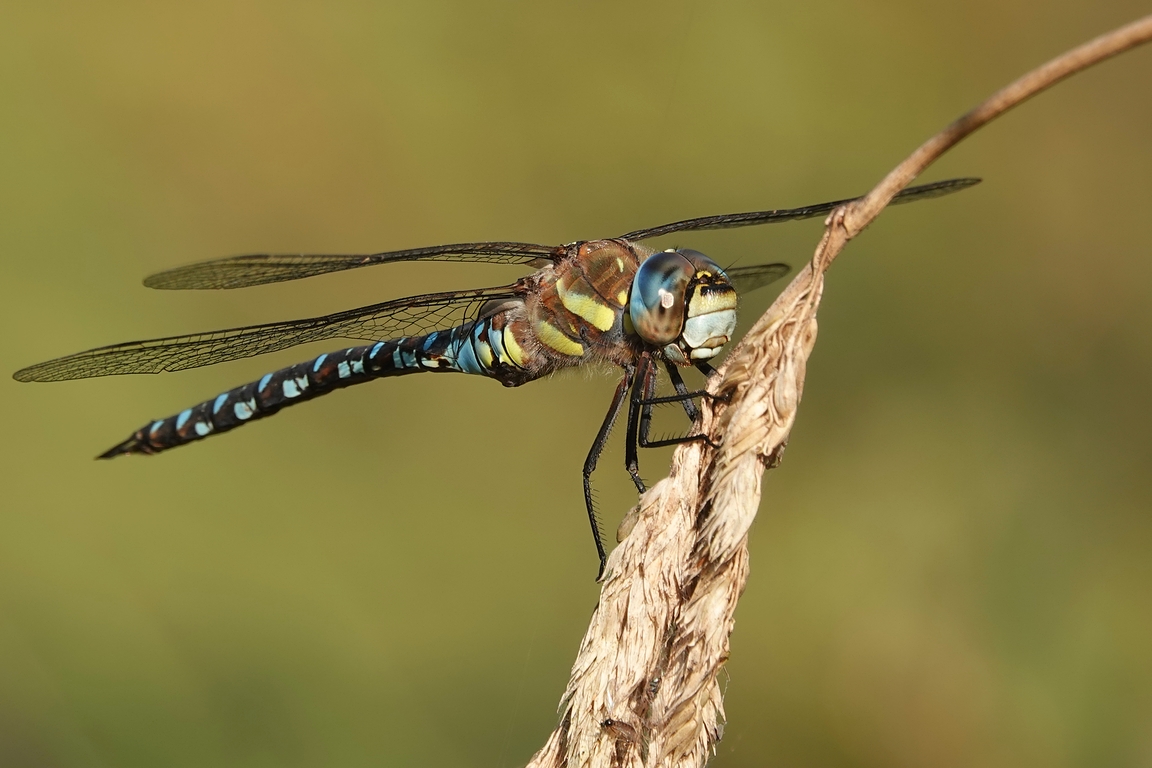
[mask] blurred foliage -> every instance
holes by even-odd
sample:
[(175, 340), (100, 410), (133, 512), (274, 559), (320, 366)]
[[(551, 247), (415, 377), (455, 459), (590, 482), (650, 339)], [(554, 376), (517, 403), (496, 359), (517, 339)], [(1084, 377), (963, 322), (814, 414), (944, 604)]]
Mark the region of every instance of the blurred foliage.
[[(369, 251), (484, 238), (562, 243), (695, 215), (810, 203), (862, 192), (929, 134), (1006, 81), (1064, 49), (1147, 12), (1140, 2), (798, 3), (471, 3), (431, 0), (420, 3), (8, 3), (0, 14), (0, 310), (5, 370), (105, 343), (321, 313), (411, 293), (508, 281), (515, 269), (478, 265), (398, 266), (233, 292), (177, 294), (143, 289), (143, 275), (192, 260), (253, 251)], [(1138, 50), (1074, 78), (1010, 114), (951, 153), (927, 178), (981, 174), (987, 183), (953, 198), (890, 210), (831, 271), (805, 400), (784, 465), (770, 475), (751, 544), (754, 569), (733, 640), (726, 731), (715, 766), (1146, 766), (1152, 764), (1152, 236), (1141, 222), (1152, 207), (1152, 50)], [(516, 766), (543, 743), (596, 593), (578, 472), (613, 386), (609, 376), (573, 374), (511, 390), (471, 377), (414, 377), (354, 388), (240, 431), (152, 459), (90, 460), (141, 424), (323, 350), (310, 348), (183, 374), (36, 385), (1, 383), (3, 502), (0, 512), (0, 766)], [(820, 228), (813, 222), (680, 239), (724, 262), (804, 261)], [(609, 529), (635, 500), (615, 443), (596, 478)], [(663, 476), (668, 451), (644, 456), (647, 477)], [(768, 294), (746, 301), (745, 323), (768, 304)]]

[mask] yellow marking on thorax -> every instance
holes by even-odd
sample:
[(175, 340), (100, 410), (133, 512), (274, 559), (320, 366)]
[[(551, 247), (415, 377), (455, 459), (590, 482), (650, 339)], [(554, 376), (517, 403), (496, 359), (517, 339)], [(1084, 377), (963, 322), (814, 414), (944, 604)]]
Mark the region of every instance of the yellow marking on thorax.
[(621, 290), (616, 297), (618, 301), (621, 306), (625, 306), (628, 302), (628, 292), (625, 290)]
[(609, 306), (614, 312), (618, 310), (614, 305), (625, 306), (627, 299), (626, 294), (621, 302), (619, 298), (621, 291), (627, 291), (630, 283), (629, 273), (638, 265), (635, 255), (623, 245), (606, 240), (598, 247), (587, 246), (581, 249), (580, 256), (577, 262), (579, 276), (567, 286), (567, 290), (589, 296), (599, 300), (600, 304)]
[[(518, 367), (524, 369), (525, 367), (525, 356), (522, 348), (517, 341), (511, 327), (507, 326), (501, 331), (504, 349), (513, 364)], [(503, 360), (500, 362), (507, 362)]]
[[(562, 304), (566, 309), (590, 323), (594, 327), (604, 332), (611, 329), (614, 324), (616, 315), (614, 310), (603, 303), (597, 295), (591, 295), (580, 290), (575, 286), (571, 288), (567, 287), (562, 279), (556, 283), (556, 289)], [(588, 285), (582, 280), (577, 284), (581, 287)]]
[(540, 342), (559, 353), (571, 356), (584, 356), (584, 347), (577, 342), (570, 339), (548, 321), (542, 320), (534, 323), (533, 328)]

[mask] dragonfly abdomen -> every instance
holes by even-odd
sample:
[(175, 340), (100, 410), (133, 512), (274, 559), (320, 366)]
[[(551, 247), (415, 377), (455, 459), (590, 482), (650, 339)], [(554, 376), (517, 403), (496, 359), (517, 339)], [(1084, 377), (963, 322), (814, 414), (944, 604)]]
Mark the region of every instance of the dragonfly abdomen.
[(350, 348), (331, 353), (269, 373), (258, 380), (232, 389), (172, 416), (151, 422), (138, 430), (126, 440), (102, 454), (98, 458), (111, 458), (124, 454), (153, 454), (227, 431), (275, 413), (286, 406), (305, 401), (334, 390), (382, 375), (394, 375), (400, 371), (386, 373), (370, 372), (367, 364), (373, 345)]
[(340, 350), (266, 374), (261, 379), (232, 389), (172, 416), (151, 422), (98, 458), (111, 458), (124, 454), (153, 454), (224, 432), (273, 414), (285, 407), (309, 400), (335, 390), (374, 379), (423, 372), (463, 372), (502, 378), (498, 372), (502, 367), (515, 366), (514, 360), (502, 346), (492, 353), (489, 339), (496, 338), (490, 319), (420, 336), (408, 337)]

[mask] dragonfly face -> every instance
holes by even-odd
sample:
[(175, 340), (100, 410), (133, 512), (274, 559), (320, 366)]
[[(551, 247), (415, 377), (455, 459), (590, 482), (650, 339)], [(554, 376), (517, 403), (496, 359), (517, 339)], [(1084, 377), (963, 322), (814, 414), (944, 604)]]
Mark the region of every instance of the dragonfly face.
[[(676, 367), (693, 365), (710, 376), (708, 363), (734, 335), (737, 295), (771, 283), (789, 271), (786, 264), (764, 264), (723, 269), (705, 255), (687, 248), (653, 253), (637, 242), (670, 233), (755, 225), (822, 216), (849, 199), (800, 208), (707, 216), (630, 232), (615, 238), (558, 246), (513, 242), (483, 242), (436, 246), (365, 255), (256, 255), (217, 259), (174, 269), (146, 278), (145, 286), (166, 289), (231, 289), (398, 261), (467, 261), (534, 266), (538, 271), (510, 285), (414, 296), (318, 317), (105, 346), (34, 365), (13, 374), (18, 381), (55, 381), (105, 375), (173, 371), (254, 356), (320, 340), (350, 338), (370, 341), (281, 369), (165, 418), (149, 422), (99, 458), (162, 452), (231, 429), (340, 388), (380, 378), (426, 372), (469, 372), (515, 387), (562, 369), (592, 362), (609, 363), (624, 369), (608, 411), (583, 467), (584, 498), (603, 572), (606, 556), (593, 506), (590, 478), (612, 428), (627, 402), (625, 464), (639, 492), (646, 490), (638, 469), (637, 449), (696, 439), (647, 440), (653, 404), (679, 401), (693, 421), (699, 413)], [(974, 185), (977, 179), (956, 179), (903, 190), (893, 203), (936, 197)], [(677, 395), (655, 398), (659, 363), (663, 364)]]
[(732, 336), (736, 323), (737, 294), (725, 272), (712, 260), (700, 252), (688, 249), (670, 249), (653, 255), (639, 265), (632, 287), (628, 317), (636, 334), (646, 342), (659, 346), (665, 359), (678, 365), (686, 366), (715, 357)]

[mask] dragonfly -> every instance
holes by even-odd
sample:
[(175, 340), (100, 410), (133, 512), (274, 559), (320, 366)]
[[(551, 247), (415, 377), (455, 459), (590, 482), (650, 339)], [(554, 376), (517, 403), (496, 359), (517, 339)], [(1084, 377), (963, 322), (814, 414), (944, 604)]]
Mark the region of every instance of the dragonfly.
[[(668, 234), (751, 226), (818, 217), (858, 197), (795, 208), (704, 216), (633, 231), (616, 237), (555, 246), (520, 242), (471, 242), (361, 255), (249, 255), (214, 259), (164, 271), (145, 278), (144, 285), (158, 289), (234, 289), (395, 262), (432, 261), (479, 262), (534, 267), (534, 271), (507, 285), (411, 296), (321, 316), (103, 346), (23, 368), (13, 375), (17, 381), (39, 382), (183, 370), (269, 353), (320, 340), (349, 339), (368, 341), (280, 369), (165, 418), (151, 421), (96, 458), (107, 459), (129, 454), (155, 454), (231, 430), (332, 391), (376, 379), (425, 372), (454, 372), (488, 377), (514, 388), (563, 369), (598, 363), (616, 367), (623, 372), (582, 468), (584, 501), (603, 575), (607, 557), (593, 499), (591, 478), (611, 432), (626, 405), (625, 467), (640, 494), (647, 489), (639, 473), (638, 448), (663, 446), (702, 438), (694, 435), (651, 440), (652, 407), (677, 401), (693, 422), (700, 412), (694, 401), (707, 393), (688, 389), (679, 369), (695, 366), (707, 377), (715, 373), (710, 364), (734, 335), (738, 297), (783, 277), (790, 267), (781, 263), (723, 268), (701, 252), (685, 248), (656, 251), (640, 242)], [(943, 196), (975, 185), (980, 179), (960, 178), (907, 188), (892, 201), (896, 204)], [(656, 397), (659, 369), (666, 371), (675, 395)]]

